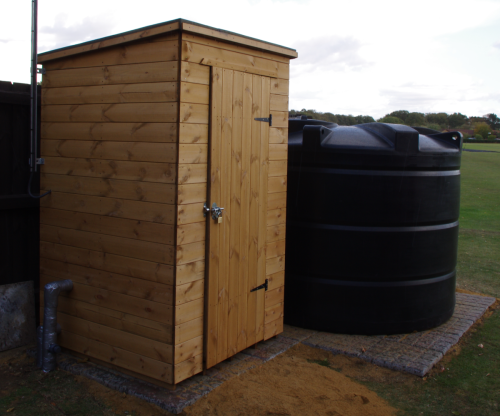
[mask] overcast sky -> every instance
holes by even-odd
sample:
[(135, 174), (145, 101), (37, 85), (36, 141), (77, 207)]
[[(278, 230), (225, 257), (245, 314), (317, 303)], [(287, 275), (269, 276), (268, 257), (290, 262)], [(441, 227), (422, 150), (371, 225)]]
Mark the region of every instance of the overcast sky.
[[(38, 51), (42, 52), (165, 21), (182, 18), (294, 48), (300, 56), (291, 63), (290, 109), (313, 109), (324, 112), (381, 117), (393, 111), (403, 109), (422, 112), (460, 112), (469, 116), (478, 116), (493, 112), (500, 116), (500, 0), (422, 0), (418, 1), (388, 0), (351, 0), (342, 2), (321, 0), (225, 0), (219, 1), (193, 0), (189, 1), (147, 0), (134, 1), (102, 0), (70, 1), (65, 0), (39, 0), (39, 36)], [(0, 80), (30, 83), (31, 0), (13, 0), (4, 5), (0, 18)]]

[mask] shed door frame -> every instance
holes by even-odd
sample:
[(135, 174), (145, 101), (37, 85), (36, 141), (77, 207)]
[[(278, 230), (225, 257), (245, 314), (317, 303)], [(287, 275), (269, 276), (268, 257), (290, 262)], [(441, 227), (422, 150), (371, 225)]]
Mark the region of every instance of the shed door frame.
[(210, 127), (207, 202), (210, 208), (214, 202), (224, 209), (221, 224), (207, 216), (206, 273), (204, 361), (205, 368), (209, 368), (264, 339), (265, 289), (249, 292), (254, 288), (264, 283), (266, 279), (266, 248), (269, 147), (269, 123), (253, 120), (259, 118), (269, 117), (271, 78), (222, 68), (211, 67), (210, 84)]

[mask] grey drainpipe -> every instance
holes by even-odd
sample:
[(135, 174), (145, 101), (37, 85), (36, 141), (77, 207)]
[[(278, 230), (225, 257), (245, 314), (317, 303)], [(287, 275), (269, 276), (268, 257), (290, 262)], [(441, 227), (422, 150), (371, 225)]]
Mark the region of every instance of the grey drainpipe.
[(42, 367), (44, 372), (48, 372), (54, 370), (56, 366), (56, 354), (62, 350), (57, 344), (57, 334), (61, 332), (60, 326), (57, 323), (57, 314), (58, 296), (61, 291), (65, 291), (70, 292), (73, 288), (73, 282), (70, 280), (63, 280), (46, 284), (44, 290), (44, 314), (43, 325), (37, 329), (37, 365)]

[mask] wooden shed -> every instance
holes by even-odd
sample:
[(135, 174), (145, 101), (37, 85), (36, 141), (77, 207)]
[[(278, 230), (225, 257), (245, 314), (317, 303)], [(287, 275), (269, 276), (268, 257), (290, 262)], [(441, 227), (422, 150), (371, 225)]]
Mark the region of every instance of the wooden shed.
[[(41, 127), (42, 189), (53, 192), (41, 200), (40, 259), (41, 283), (70, 278), (75, 284), (70, 295), (60, 295), (58, 321), (62, 328), (58, 343), (67, 349), (151, 381), (175, 384), (216, 364), (242, 350), (283, 331), (283, 314), (289, 70), (289, 60), (298, 56), (295, 50), (180, 19), (41, 54), (38, 59), (43, 66)], [(210, 208), (214, 203), (224, 208), (221, 219), (212, 219), (213, 210), (205, 217), (204, 203)]]

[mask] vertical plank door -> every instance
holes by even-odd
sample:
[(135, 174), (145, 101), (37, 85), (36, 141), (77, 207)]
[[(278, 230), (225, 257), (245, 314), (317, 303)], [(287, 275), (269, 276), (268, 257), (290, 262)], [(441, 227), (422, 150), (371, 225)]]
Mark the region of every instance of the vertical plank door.
[(209, 368), (264, 338), (264, 316), (265, 290), (250, 291), (266, 282), (266, 243), (269, 147), (269, 124), (254, 119), (270, 117), (270, 78), (231, 70), (213, 67), (211, 77), (211, 128), (209, 166), (209, 207), (214, 203), (224, 208), (221, 223), (212, 219), (209, 212), (207, 216), (208, 226), (208, 262), (205, 345), (205, 366)]

